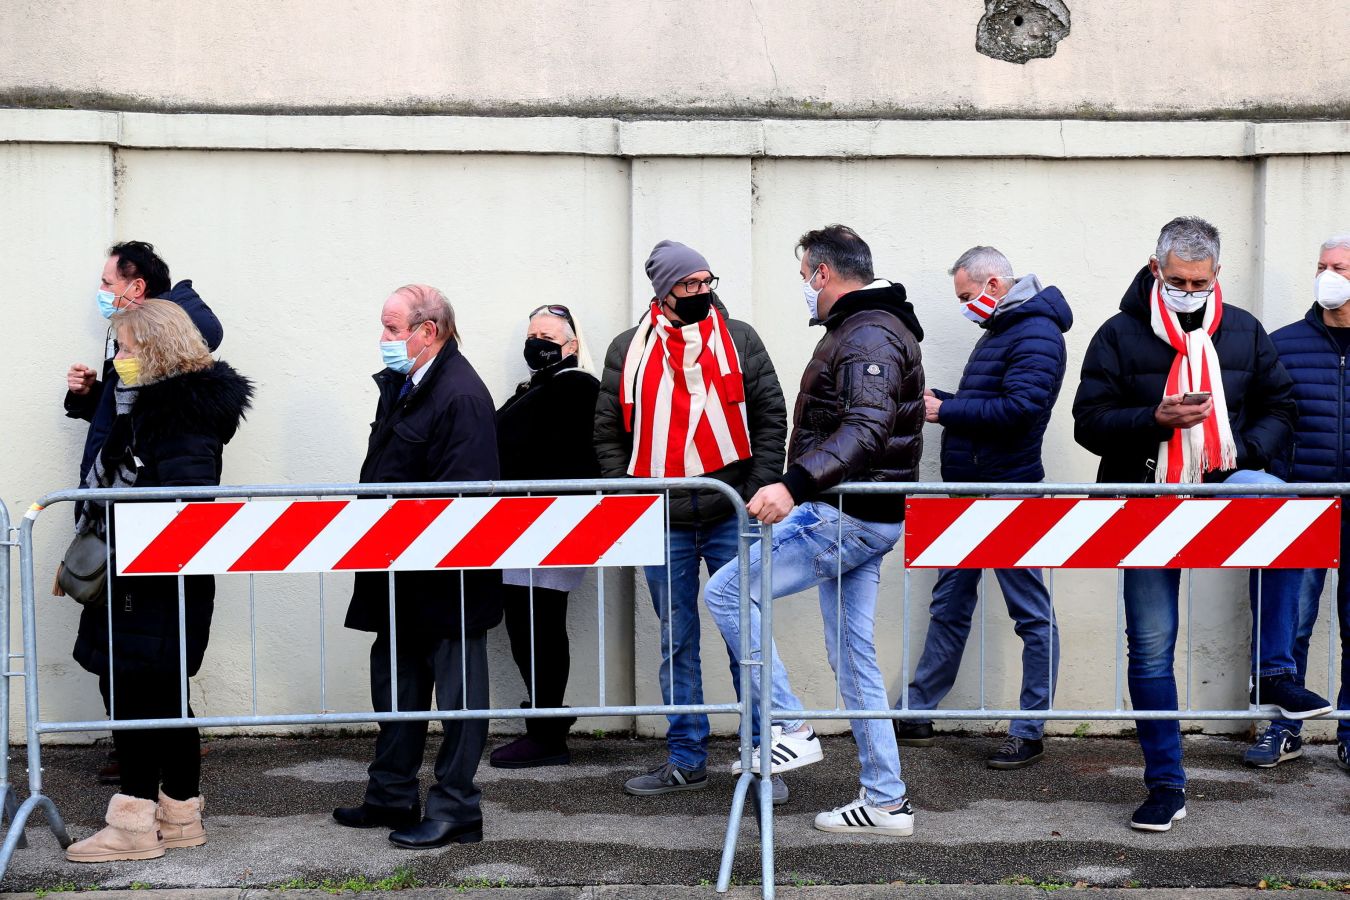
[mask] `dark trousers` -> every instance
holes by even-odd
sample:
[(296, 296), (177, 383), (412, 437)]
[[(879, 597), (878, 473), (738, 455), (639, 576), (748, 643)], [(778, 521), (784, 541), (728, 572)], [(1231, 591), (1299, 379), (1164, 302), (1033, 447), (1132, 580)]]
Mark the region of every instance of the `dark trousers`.
[[(143, 799), (157, 800), (160, 788), (172, 799), (187, 800), (200, 794), (200, 735), (195, 727), (159, 730), (119, 730), (112, 733), (121, 775), (121, 793)], [(181, 714), (181, 697), (177, 673), (153, 674), (121, 671), (115, 675), (115, 698), (110, 693), (110, 679), (106, 674), (99, 677), (99, 687), (106, 709), (114, 699), (117, 720), (162, 718), (178, 718)]]
[[(438, 710), (488, 709), (489, 696), (486, 636), (479, 636), (460, 641), (400, 633), (398, 644), (398, 694), (400, 711), (429, 710), (434, 688)], [(473, 781), (487, 739), (488, 721), (478, 720), (443, 720), (444, 739), (434, 766), (436, 782), (429, 790), (425, 806), (425, 818), (465, 825), (481, 820), (480, 793)], [(419, 773), (423, 758), (428, 722), (381, 723), (374, 760), (370, 766), (365, 802), (382, 807), (409, 808), (418, 802), (420, 794)], [(390, 712), (391, 664), (388, 634), (380, 633), (371, 647), (370, 665), (373, 709), (378, 712)]]
[[(562, 707), (570, 670), (570, 646), (566, 628), (568, 592), (538, 587), (533, 587), (533, 603), (529, 586), (502, 585), (504, 618), (513, 657), (534, 706), (541, 708)], [(537, 739), (565, 740), (572, 720), (563, 718), (526, 719), (527, 732)], [(533, 607), (533, 647), (531, 637), (531, 607)]]

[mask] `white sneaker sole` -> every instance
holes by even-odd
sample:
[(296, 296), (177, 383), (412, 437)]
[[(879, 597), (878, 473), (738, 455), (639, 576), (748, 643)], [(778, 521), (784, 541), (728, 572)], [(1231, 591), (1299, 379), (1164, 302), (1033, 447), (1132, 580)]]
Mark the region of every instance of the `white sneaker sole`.
[(1323, 707), (1311, 710), (1301, 711), (1290, 711), (1276, 704), (1267, 703), (1255, 704), (1249, 703), (1249, 710), (1255, 712), (1278, 712), (1282, 718), (1298, 721), (1318, 717), (1334, 711), (1334, 706), (1330, 703)]
[(1281, 754), (1276, 761), (1260, 763), (1252, 762), (1246, 763), (1250, 766), (1258, 768), (1274, 768), (1284, 762), (1294, 759), (1299, 758), (1303, 756), (1303, 749), (1300, 747), (1299, 749)]
[(1136, 830), (1155, 832), (1165, 832), (1171, 829), (1173, 823), (1186, 818), (1186, 809), (1183, 807), (1175, 813), (1169, 822), (1162, 824), (1150, 824), (1130, 822), (1130, 827)]
[(894, 837), (905, 837), (912, 836), (914, 832), (914, 826), (854, 826), (856, 825), (822, 823), (818, 821), (813, 824), (815, 829), (824, 832), (850, 834), (856, 833), (865, 834), (876, 834)]

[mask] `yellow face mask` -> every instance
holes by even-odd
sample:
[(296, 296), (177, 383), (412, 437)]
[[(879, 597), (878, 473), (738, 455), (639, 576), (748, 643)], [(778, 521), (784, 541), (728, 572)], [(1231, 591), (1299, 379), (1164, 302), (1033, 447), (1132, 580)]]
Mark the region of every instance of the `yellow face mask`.
[(135, 386), (139, 383), (140, 375), (140, 362), (138, 358), (114, 358), (113, 365), (121, 382), (128, 386)]

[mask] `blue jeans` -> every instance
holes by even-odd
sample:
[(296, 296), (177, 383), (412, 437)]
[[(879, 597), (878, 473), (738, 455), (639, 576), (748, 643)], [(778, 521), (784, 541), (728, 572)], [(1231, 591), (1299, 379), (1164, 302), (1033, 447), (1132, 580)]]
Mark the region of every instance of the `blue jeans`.
[[(1299, 684), (1303, 684), (1307, 672), (1309, 645), (1319, 612), (1320, 599), (1327, 576), (1326, 569), (1296, 569), (1292, 570), (1267, 570), (1264, 574), (1263, 617), (1257, 622), (1253, 598), (1253, 626), (1261, 635), (1261, 660), (1269, 660), (1274, 651), (1267, 651), (1267, 643), (1275, 643), (1289, 658)], [(1350, 587), (1346, 578), (1350, 562), (1350, 523), (1343, 517), (1341, 527), (1340, 567), (1338, 571), (1336, 599), (1340, 638), (1340, 688), (1336, 706), (1341, 711), (1350, 710)], [(1265, 607), (1275, 590), (1296, 597), (1297, 616), (1271, 617)], [(1295, 734), (1300, 733), (1303, 722), (1277, 718), (1271, 723)], [(1350, 741), (1350, 719), (1342, 718), (1336, 735), (1339, 741)], [(1253, 642), (1253, 667), (1261, 675), (1268, 674), (1263, 664), (1257, 669), (1255, 636)]]
[[(699, 561), (703, 561), (711, 574), (738, 557), (738, 527), (736, 517), (709, 526), (673, 527), (669, 529), (667, 565), (643, 567), (653, 605), (660, 621), (661, 662), (659, 676), (663, 703), (683, 705), (704, 703), (701, 674), (699, 587)], [(709, 725), (707, 715), (670, 715), (667, 740), (670, 762), (687, 771), (706, 766)], [(732, 679), (738, 693), (740, 688), (739, 667), (734, 654), (729, 654)]]
[[(971, 627), (982, 569), (945, 569), (940, 571), (932, 592), (931, 617), (924, 648), (908, 690), (910, 709), (935, 709), (954, 684)], [(1014, 628), (1023, 642), (1020, 708), (1025, 710), (1048, 709), (1056, 681), (1059, 658), (1059, 636), (1050, 597), (1039, 569), (995, 569)], [(1024, 739), (1040, 739), (1044, 732), (1044, 720), (1016, 718), (1010, 725), (1009, 734)]]
[[(1129, 569), (1122, 572), (1128, 654), (1128, 679), (1131, 702), (1137, 710), (1178, 710), (1178, 698), (1174, 670), (1174, 655), (1179, 626), (1178, 600), (1180, 571), (1175, 569)], [(1138, 737), (1145, 760), (1145, 783), (1148, 788), (1185, 788), (1180, 723), (1174, 720), (1137, 720)], [(1289, 591), (1273, 590), (1267, 574), (1263, 583), (1263, 617), (1296, 619), (1295, 598)], [(1237, 484), (1283, 483), (1280, 479), (1261, 471), (1239, 470), (1230, 475), (1226, 483)]]
[[(818, 586), (828, 660), (837, 677), (845, 708), (887, 710), (889, 702), (875, 652), (874, 623), (881, 560), (900, 538), (902, 525), (860, 521), (824, 503), (808, 502), (797, 507), (772, 530), (772, 592), (775, 599)], [(890, 722), (884, 719), (856, 719), (851, 721), (861, 767), (861, 782), (871, 805), (890, 806), (903, 800), (907, 788), (901, 779), (898, 749)], [(734, 564), (721, 568), (709, 582), (705, 600), (729, 648), (735, 653), (740, 647), (739, 592), (739, 566)], [(756, 541), (750, 549), (751, 658), (760, 659), (760, 582), (762, 543)], [(771, 646), (772, 704), (779, 709), (799, 710), (804, 708), (793, 692), (784, 668)], [(759, 678), (752, 679), (752, 692), (758, 704)], [(801, 725), (800, 719), (783, 723), (789, 731)]]

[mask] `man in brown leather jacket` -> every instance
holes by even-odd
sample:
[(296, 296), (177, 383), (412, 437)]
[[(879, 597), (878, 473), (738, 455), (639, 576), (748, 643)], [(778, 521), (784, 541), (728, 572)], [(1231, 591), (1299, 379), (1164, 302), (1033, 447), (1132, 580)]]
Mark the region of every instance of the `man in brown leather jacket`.
[[(886, 709), (889, 705), (875, 650), (873, 628), (881, 558), (894, 547), (903, 529), (904, 503), (899, 495), (830, 495), (841, 482), (902, 482), (916, 479), (922, 446), (924, 376), (919, 345), (923, 333), (902, 285), (874, 279), (870, 248), (851, 228), (835, 225), (805, 234), (799, 242), (803, 288), (812, 324), (823, 324), (826, 331), (804, 373), (795, 410), (786, 471), (779, 480), (760, 489), (749, 502), (748, 511), (766, 525), (775, 525), (771, 548), (775, 599), (818, 586), (829, 657), (844, 705), (851, 709)], [(900, 771), (894, 732), (885, 719), (852, 719), (863, 786), (857, 799), (814, 819), (818, 830), (906, 836), (913, 832), (913, 812)], [(772, 725), (772, 770), (781, 773), (821, 760), (820, 743), (802, 720), (782, 720)], [(715, 573), (706, 590), (707, 604), (730, 648), (739, 648), (739, 568), (735, 560)], [(752, 660), (760, 660), (758, 597), (761, 543), (755, 543), (749, 560)], [(780, 710), (802, 709), (776, 656), (771, 654), (773, 706)]]

